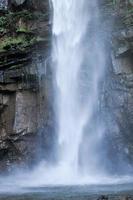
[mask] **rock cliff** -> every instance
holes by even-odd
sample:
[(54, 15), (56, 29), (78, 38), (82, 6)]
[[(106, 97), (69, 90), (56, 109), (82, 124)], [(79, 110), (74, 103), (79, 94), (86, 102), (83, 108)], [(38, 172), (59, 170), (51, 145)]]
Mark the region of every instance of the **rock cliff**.
[[(35, 163), (37, 150), (43, 151), (43, 147), (48, 151), (50, 143), (51, 137), (47, 130), (50, 129), (50, 134), (53, 130), (52, 119), (52, 107), (50, 103), (52, 92), (52, 86), (50, 64), (51, 32), (50, 9), (49, 1), (33, 0), (1, 0), (0, 3), (0, 169), (4, 170), (9, 169), (15, 164), (27, 165)], [(39, 142), (45, 137), (42, 146)], [(43, 89), (38, 85), (42, 85)]]
[[(107, 150), (108, 148), (107, 157), (111, 162), (111, 171), (113, 170), (119, 172), (125, 171), (125, 168), (130, 170), (130, 165), (132, 165), (133, 159), (133, 137), (132, 133), (133, 129), (133, 0), (122, 1), (124, 0), (101, 0), (100, 3), (102, 16), (102, 22), (103, 34), (105, 37), (106, 48), (108, 53), (106, 55), (107, 59), (106, 66), (107, 64), (105, 78), (103, 86), (103, 90), (101, 96), (101, 109), (103, 113), (106, 130), (106, 134), (105, 143)], [(123, 162), (125, 160), (126, 167)]]

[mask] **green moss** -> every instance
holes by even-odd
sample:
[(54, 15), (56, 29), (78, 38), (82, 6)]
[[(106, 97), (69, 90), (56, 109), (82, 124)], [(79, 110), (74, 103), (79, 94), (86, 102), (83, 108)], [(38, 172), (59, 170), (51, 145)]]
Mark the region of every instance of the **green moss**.
[(0, 19), (0, 33), (2, 33), (6, 32), (6, 28), (8, 21), (7, 23), (7, 18), (5, 16), (1, 16)]
[(32, 13), (28, 11), (20, 11), (22, 12), (18, 12), (12, 13), (14, 12), (9, 12), (3, 16), (0, 16), (0, 26), (1, 32), (3, 29), (7, 29), (11, 30), (10, 29), (15, 31), (16, 30), (18, 32), (27, 32), (29, 31), (25, 28), (27, 27), (23, 27), (17, 28), (16, 25), (17, 27), (17, 22), (21, 19), (25, 22), (32, 20), (35, 20), (36, 18), (36, 16)]
[(34, 16), (34, 14), (33, 13), (26, 10), (18, 12), (10, 12), (6, 14), (6, 17), (12, 19), (19, 20), (17, 19), (22, 18), (26, 20), (33, 20)]
[(22, 10), (24, 11), (15, 12), (15, 13), (13, 12), (9, 12), (6, 16), (6, 17), (18, 20), (20, 18), (24, 19), (25, 21), (29, 21), (32, 20), (30, 21), (42, 19), (46, 18), (48, 14), (45, 13), (45, 14), (34, 12), (34, 13), (27, 10)]
[(34, 44), (41, 41), (44, 41), (44, 38), (39, 37), (35, 36), (36, 34), (34, 31), (30, 30), (30, 23), (39, 23), (42, 19), (44, 22), (48, 15), (48, 13), (42, 14), (44, 13), (33, 12), (33, 13), (27, 10), (22, 10), (24, 11), (14, 12), (9, 12), (4, 14), (4, 16), (0, 16), (0, 31), (1, 37), (0, 48), (0, 52), (4, 51), (20, 49), (21, 50), (25, 50), (25, 48)]
[(29, 31), (27, 27), (23, 26), (19, 27), (18, 27), (16, 31), (18, 33), (31, 33), (30, 29)]
[(24, 37), (26, 36), (18, 36), (16, 37), (7, 37), (1, 42), (0, 46), (0, 50), (3, 51), (13, 49), (21, 49), (26, 47), (30, 45), (30, 42)]
[(6, 32), (6, 29), (4, 27), (0, 27), (0, 33), (2, 33)]
[(0, 27), (6, 26), (7, 22), (7, 18), (5, 16), (1, 16), (0, 19)]
[[(0, 32), (4, 32), (4, 30), (9, 30), (7, 31), (11, 33), (11, 34), (16, 32), (17, 33), (31, 33), (32, 31), (27, 28), (25, 24), (31, 23), (30, 22), (30, 21), (35, 23), (39, 23), (39, 21), (45, 21), (48, 17), (48, 13), (42, 14), (44, 13), (37, 12), (33, 12), (26, 10), (22, 10), (24, 11), (14, 12), (9, 12), (5, 14), (3, 15), (5, 16), (0, 16)], [(18, 24), (21, 19), (23, 23), (24, 24), (20, 27), (17, 26), (19, 26)]]
[(133, 7), (131, 5), (127, 5), (127, 6), (124, 10), (125, 12), (123, 14), (123, 23), (128, 26), (133, 26)]

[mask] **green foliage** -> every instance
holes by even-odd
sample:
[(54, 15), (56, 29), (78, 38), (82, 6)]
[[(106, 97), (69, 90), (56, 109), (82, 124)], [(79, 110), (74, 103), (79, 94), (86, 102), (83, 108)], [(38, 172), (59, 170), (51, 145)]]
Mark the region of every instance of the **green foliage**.
[(48, 13), (45, 13), (33, 12), (26, 10), (21, 10), (23, 11), (14, 12), (10, 12), (6, 13), (2, 16), (0, 16), (0, 41), (1, 39), (0, 47), (0, 52), (4, 51), (20, 49), (18, 50), (24, 50), (25, 48), (34, 44), (41, 41), (44, 41), (44, 39), (38, 36), (39, 37), (37, 37), (35, 32), (29, 27), (33, 27), (29, 25), (31, 24), (35, 24), (35, 25), (41, 21), (45, 21), (45, 20), (47, 17)]
[(7, 18), (5, 16), (1, 16), (0, 19), (0, 27), (3, 27), (7, 25)]
[(23, 50), (24, 49), (30, 45), (32, 45), (36, 42), (36, 38), (35, 37), (27, 38), (26, 36), (22, 35), (21, 36), (13, 37), (6, 37), (0, 44), (0, 51), (10, 50), (15, 49)]
[(23, 26), (18, 27), (16, 31), (18, 33), (30, 33), (32, 32), (28, 30), (28, 28), (22, 25)]

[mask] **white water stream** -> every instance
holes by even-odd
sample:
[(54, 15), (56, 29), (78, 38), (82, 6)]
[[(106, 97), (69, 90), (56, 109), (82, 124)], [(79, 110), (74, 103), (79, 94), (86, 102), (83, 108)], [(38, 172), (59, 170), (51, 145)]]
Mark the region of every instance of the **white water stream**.
[[(86, 0), (81, 0), (77, 2), (77, 0), (52, 0), (54, 13), (53, 16), (53, 53), (52, 53), (56, 74), (55, 76), (57, 87), (55, 92), (57, 104), (56, 110), (58, 126), (58, 134), (59, 156), (59, 164), (66, 173), (79, 173), (80, 152), (83, 152), (82, 159), (83, 165), (86, 165), (85, 159), (90, 162), (89, 170), (96, 170), (97, 166), (97, 155), (94, 154), (94, 149), (98, 144), (98, 140), (100, 140), (101, 135), (101, 131), (97, 132), (96, 127), (92, 127), (92, 118), (98, 105), (98, 86), (102, 73), (103, 75), (104, 61), (104, 56), (98, 40), (99, 40), (97, 26), (99, 22), (98, 9), (96, 1)], [(91, 128), (86, 131), (88, 142), (87, 151), (85, 147), (86, 145), (84, 141), (85, 127), (91, 125)], [(95, 128), (95, 133), (91, 130)], [(92, 173), (92, 171), (87, 172)]]

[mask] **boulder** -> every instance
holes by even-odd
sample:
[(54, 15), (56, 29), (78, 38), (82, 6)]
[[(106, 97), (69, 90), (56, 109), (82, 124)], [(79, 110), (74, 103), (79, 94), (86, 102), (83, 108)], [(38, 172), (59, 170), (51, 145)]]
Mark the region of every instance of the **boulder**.
[(108, 200), (108, 196), (104, 195), (102, 195), (96, 200)]

